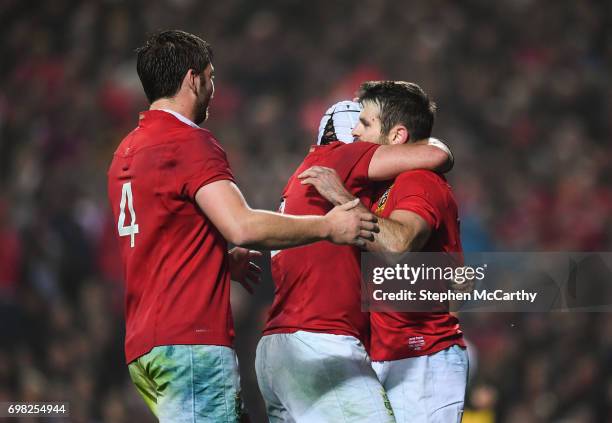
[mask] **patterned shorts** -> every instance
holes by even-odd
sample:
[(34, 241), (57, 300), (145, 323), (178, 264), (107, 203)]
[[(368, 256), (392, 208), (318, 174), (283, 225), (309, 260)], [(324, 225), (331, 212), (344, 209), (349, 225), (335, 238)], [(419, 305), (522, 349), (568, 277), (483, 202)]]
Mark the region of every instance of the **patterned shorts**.
[(209, 422), (213, 423), (226, 422), (238, 422), (243, 414), (237, 358), (234, 350), (228, 347), (209, 345), (172, 345), (155, 347), (151, 351), (132, 362), (128, 366), (131, 379), (149, 407), (162, 423), (167, 422), (180, 423)]

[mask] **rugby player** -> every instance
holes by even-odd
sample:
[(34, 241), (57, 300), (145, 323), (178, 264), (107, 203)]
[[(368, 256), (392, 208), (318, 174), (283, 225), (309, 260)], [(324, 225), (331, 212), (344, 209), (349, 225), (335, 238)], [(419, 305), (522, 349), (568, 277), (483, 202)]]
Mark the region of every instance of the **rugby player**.
[[(137, 71), (151, 108), (141, 114), (138, 126), (123, 139), (116, 151), (108, 172), (108, 195), (116, 221), (126, 284), (126, 332), (125, 351), (130, 375), (138, 390), (154, 413), (162, 422), (238, 422), (242, 413), (237, 358), (232, 346), (234, 334), (230, 305), (230, 271), (226, 240), (235, 244), (269, 248), (284, 248), (321, 240), (360, 246), (376, 229), (374, 215), (353, 210), (356, 203), (334, 208), (325, 215), (295, 217), (250, 208), (236, 185), (224, 151), (210, 132), (197, 126), (206, 120), (210, 100), (214, 92), (212, 51), (208, 43), (191, 34), (174, 30), (155, 34), (138, 50)], [(250, 266), (242, 251), (237, 250), (235, 261), (243, 266)], [(238, 269), (235, 273), (245, 276), (250, 273)]]
[[(327, 242), (319, 242), (311, 245), (284, 250), (272, 256), (272, 272), (275, 284), (275, 296), (256, 356), (256, 372), (270, 422), (393, 422), (394, 418), (383, 389), (372, 368), (364, 345), (369, 339), (369, 316), (360, 310), (360, 250), (353, 247), (335, 246)], [(380, 145), (364, 142), (352, 143), (351, 130), (358, 120), (361, 107), (355, 102), (342, 102), (330, 107), (321, 122), (318, 145), (314, 146), (289, 181), (282, 195), (281, 211), (294, 214), (324, 214), (331, 205), (312, 188), (301, 183), (297, 176), (313, 165), (334, 167), (352, 194), (368, 205), (379, 187), (376, 182), (391, 179), (404, 171), (418, 168), (447, 169), (451, 160), (446, 150), (424, 142), (398, 145)]]
[[(457, 318), (450, 313), (397, 313), (370, 313), (371, 337), (370, 353), (376, 373), (385, 388), (398, 422), (433, 423), (459, 422), (462, 416), (468, 371), (467, 353)], [(450, 187), (442, 175), (426, 170), (412, 170), (400, 174), (371, 207), (380, 218), (380, 233), (375, 235), (375, 242), (367, 244), (368, 250), (399, 253), (411, 251), (462, 253), (457, 206)], [(352, 134), (362, 140), (373, 140), (380, 144), (400, 144), (430, 136), (434, 120), (435, 105), (423, 90), (415, 84), (389, 81), (368, 82), (362, 85), (359, 99), (363, 106), (362, 115)], [(306, 184), (315, 186), (321, 194), (333, 203), (350, 201), (354, 196), (342, 186), (342, 175), (336, 175), (333, 169), (314, 168), (300, 176)]]

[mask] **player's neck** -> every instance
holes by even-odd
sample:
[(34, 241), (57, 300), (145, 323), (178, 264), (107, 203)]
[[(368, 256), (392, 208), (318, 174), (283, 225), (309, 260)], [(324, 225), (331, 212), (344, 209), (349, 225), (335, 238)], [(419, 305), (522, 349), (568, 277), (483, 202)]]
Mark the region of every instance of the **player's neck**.
[(192, 105), (187, 104), (187, 102), (181, 100), (176, 98), (163, 98), (157, 100), (151, 104), (149, 110), (160, 110), (164, 109), (171, 110), (178, 113), (191, 121), (194, 121), (195, 117), (194, 109)]

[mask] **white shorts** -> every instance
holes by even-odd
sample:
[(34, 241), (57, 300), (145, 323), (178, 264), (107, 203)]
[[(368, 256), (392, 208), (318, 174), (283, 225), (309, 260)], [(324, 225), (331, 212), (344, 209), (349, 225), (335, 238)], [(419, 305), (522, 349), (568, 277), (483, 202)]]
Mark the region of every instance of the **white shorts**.
[(302, 331), (289, 334), (275, 334), (262, 337), (257, 347), (256, 360), (256, 370), (259, 386), (266, 405), (269, 421), (273, 423), (280, 422), (315, 423), (362, 422), (395, 422), (392, 410), (384, 390), (371, 366), (371, 362), (361, 342), (354, 337)]
[(398, 423), (453, 423), (461, 421), (467, 384), (468, 370), (468, 357), (466, 349), (456, 345), (434, 354), (430, 355), (391, 361), (373, 362), (372, 366), (386, 390)]

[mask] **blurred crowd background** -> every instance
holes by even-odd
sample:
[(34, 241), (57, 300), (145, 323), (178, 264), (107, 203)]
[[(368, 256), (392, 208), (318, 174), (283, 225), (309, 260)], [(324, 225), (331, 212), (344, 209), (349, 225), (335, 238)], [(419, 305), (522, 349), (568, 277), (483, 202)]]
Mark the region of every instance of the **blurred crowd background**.
[[(123, 358), (122, 276), (115, 236), (116, 227), (106, 200), (106, 169), (120, 139), (137, 124), (138, 112), (148, 107), (135, 72), (135, 50), (154, 30), (178, 28), (196, 33), (213, 44), (217, 88), (207, 124), (225, 148), (241, 187), (252, 206), (275, 210), (284, 184), (314, 141), (321, 113), (333, 102), (352, 97), (362, 80), (397, 79), (418, 82), (440, 106), (433, 134), (451, 145), (457, 162), (449, 177), (460, 207), (463, 246), (468, 251), (609, 251), (612, 247), (612, 83), (612, 3), (605, 1), (466, 0), (392, 1), (313, 1), (283, 0), (256, 2), (246, 0), (200, 1), (49, 0), (37, 2), (2, 0), (0, 4), (0, 373), (0, 401), (70, 401), (73, 422), (146, 422), (154, 420), (131, 385)], [(461, 319), (471, 347), (472, 365), (465, 423), (612, 422), (612, 315), (604, 313), (559, 313), (541, 314), (469, 313)], [(254, 297), (235, 286), (232, 294), (246, 403), (255, 422), (265, 421), (253, 368), (254, 350), (273, 289), (268, 270), (264, 281)]]

